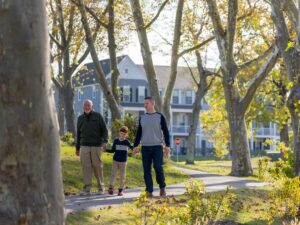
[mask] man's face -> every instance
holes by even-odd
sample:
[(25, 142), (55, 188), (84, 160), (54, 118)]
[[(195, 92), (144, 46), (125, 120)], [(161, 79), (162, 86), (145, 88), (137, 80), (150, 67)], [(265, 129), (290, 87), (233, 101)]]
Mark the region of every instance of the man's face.
[(88, 101), (87, 100), (84, 104), (84, 105), (83, 109), (84, 107), (84, 112), (88, 114), (92, 111), (92, 104)]
[(154, 109), (154, 102), (148, 99), (147, 98), (144, 102), (144, 106), (147, 112), (155, 110)]

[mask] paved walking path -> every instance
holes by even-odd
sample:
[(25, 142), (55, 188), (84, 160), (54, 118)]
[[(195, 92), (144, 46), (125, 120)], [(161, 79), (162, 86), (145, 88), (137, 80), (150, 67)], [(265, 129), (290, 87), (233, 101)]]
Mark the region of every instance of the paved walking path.
[[(124, 196), (108, 195), (109, 194), (101, 195), (79, 196), (66, 196), (65, 201), (65, 205), (66, 213), (69, 213), (73, 211), (77, 211), (95, 209), (103, 208), (103, 207), (116, 205), (135, 200), (141, 193), (145, 189), (143, 188), (126, 189)], [(225, 190), (229, 186), (235, 189), (244, 187), (251, 188), (259, 187), (267, 185), (267, 183), (251, 180), (244, 178), (229, 176), (216, 175), (194, 170), (175, 167), (182, 171), (191, 177), (202, 180), (205, 185), (208, 192), (218, 191)], [(168, 185), (166, 191), (168, 196), (176, 196), (184, 194), (185, 190), (184, 183), (178, 183), (180, 184)], [(156, 187), (153, 192), (154, 196), (159, 196), (159, 188)]]

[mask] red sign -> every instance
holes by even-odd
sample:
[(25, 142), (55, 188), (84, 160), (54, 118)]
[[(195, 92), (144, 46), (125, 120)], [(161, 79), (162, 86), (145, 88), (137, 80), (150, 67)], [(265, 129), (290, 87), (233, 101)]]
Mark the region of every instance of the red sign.
[(178, 138), (175, 139), (175, 144), (178, 145), (180, 145), (180, 139)]

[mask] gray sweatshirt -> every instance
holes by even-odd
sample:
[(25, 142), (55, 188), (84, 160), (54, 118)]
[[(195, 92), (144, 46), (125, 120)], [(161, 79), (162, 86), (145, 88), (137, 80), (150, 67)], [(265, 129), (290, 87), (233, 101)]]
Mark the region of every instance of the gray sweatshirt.
[(167, 147), (171, 146), (170, 145), (170, 141), (169, 134), (165, 117), (160, 113), (158, 112), (154, 112), (156, 113), (147, 113), (141, 116), (140, 115), (139, 121), (138, 130), (135, 138), (134, 147), (138, 146), (140, 141), (143, 146), (153, 146), (162, 145), (164, 142)]

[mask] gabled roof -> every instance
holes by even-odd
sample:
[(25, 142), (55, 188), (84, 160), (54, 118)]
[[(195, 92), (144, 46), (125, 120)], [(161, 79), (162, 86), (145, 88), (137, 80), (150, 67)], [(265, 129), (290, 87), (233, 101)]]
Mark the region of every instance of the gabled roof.
[[(99, 83), (99, 79), (97, 74), (96, 73), (94, 65), (94, 63), (92, 62), (84, 65), (79, 71), (72, 79), (72, 83), (74, 87), (90, 85), (92, 84)], [(106, 76), (110, 74), (110, 59), (105, 59), (99, 61), (103, 72), (105, 75)], [(117, 57), (117, 62), (119, 63), (127, 56), (125, 55)]]
[[(178, 89), (185, 90), (183, 89), (189, 90), (193, 89), (194, 83), (190, 74), (188, 67), (177, 67), (177, 75), (175, 84), (174, 89)], [(159, 65), (161, 66), (154, 66), (156, 73), (158, 81), (158, 87), (164, 89), (166, 88), (169, 80), (170, 70), (170, 66), (165, 66)], [(144, 66), (142, 65), (138, 65), (143, 71), (145, 74)], [(195, 68), (192, 68), (192, 70), (195, 70)]]

